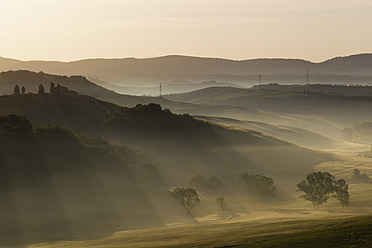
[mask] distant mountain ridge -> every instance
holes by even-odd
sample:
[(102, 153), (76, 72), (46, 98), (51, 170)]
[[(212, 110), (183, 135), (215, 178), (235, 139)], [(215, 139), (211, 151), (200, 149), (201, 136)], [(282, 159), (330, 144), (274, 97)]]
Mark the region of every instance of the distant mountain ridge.
[[(172, 82), (184, 79), (195, 82), (201, 82), (201, 80), (222, 80), (224, 75), (226, 81), (236, 79), (236, 75), (244, 77), (260, 74), (267, 75), (301, 75), (301, 78), (308, 71), (312, 74), (337, 75), (351, 75), (354, 77), (372, 77), (372, 54), (367, 53), (341, 57), (337, 57), (318, 63), (308, 61), (300, 59), (264, 59), (234, 60), (215, 58), (208, 58), (174, 55), (152, 58), (139, 59), (135, 58), (111, 59), (89, 59), (69, 62), (47, 61), (24, 61), (2, 58), (0, 56), (0, 71), (15, 70), (22, 70), (41, 71), (54, 74), (94, 76), (106, 81), (122, 85), (152, 84), (162, 82)], [(225, 75), (230, 75), (227, 79)], [(244, 78), (238, 79), (244, 81)], [(250, 81), (254, 78), (248, 78)]]

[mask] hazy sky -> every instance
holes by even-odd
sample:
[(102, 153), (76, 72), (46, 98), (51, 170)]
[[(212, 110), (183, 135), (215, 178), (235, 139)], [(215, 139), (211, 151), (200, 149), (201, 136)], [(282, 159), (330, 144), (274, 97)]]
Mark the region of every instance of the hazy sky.
[(148, 57), (175, 54), (241, 59), (263, 57), (281, 57), (302, 58), (314, 61), (320, 61), (334, 56), (368, 52), (372, 52), (372, 0), (194, 0), (37, 0), (0, 0), (0, 56), (21, 59), (42, 59), (67, 61), (86, 58), (139, 57)]

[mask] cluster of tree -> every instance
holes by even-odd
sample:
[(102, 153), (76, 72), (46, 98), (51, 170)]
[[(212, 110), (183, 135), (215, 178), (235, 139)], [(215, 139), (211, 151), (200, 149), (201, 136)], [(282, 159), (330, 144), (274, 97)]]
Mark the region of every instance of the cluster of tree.
[(343, 208), (349, 204), (349, 198), (348, 185), (343, 178), (336, 181), (335, 177), (328, 172), (322, 172), (321, 171), (309, 173), (306, 177), (306, 179), (301, 181), (297, 184), (298, 190), (306, 193), (299, 197), (306, 200), (311, 201), (315, 211), (320, 207), (318, 206), (327, 202), (330, 197), (335, 197), (340, 203)]
[(247, 172), (244, 172), (239, 175), (239, 181), (240, 183), (247, 191), (258, 199), (262, 200), (270, 198), (275, 196), (276, 187), (274, 186), (274, 182), (272, 178), (265, 176), (261, 174), (251, 174)]
[(11, 185), (17, 185), (21, 187), (33, 185), (42, 178), (50, 176), (50, 173), (57, 173), (64, 172), (73, 174), (81, 170), (97, 170), (107, 174), (132, 180), (136, 173), (144, 173), (144, 169), (155, 171), (154, 167), (145, 166), (141, 171), (132, 171), (129, 165), (140, 164), (142, 161), (133, 150), (124, 146), (114, 145), (100, 138), (86, 138), (78, 137), (68, 129), (53, 126), (41, 127), (33, 127), (30, 121), (23, 117), (16, 115), (8, 115), (0, 117), (0, 191), (6, 189)]
[(22, 88), (19, 87), (19, 85), (15, 85), (14, 90), (14, 95), (18, 95), (23, 94), (23, 96), (26, 92), (26, 90), (25, 86), (22, 86)]
[(24, 117), (18, 116), (19, 115), (10, 114), (12, 115), (4, 116), (0, 116), (0, 133), (5, 134), (19, 134), (25, 136), (29, 136), (33, 134), (33, 128), (31, 122)]
[[(203, 175), (193, 175), (189, 180), (189, 186), (192, 188), (180, 188), (178, 187), (171, 190), (171, 195), (186, 211), (189, 217), (191, 217), (191, 209), (200, 203), (200, 199), (196, 190), (200, 190), (209, 193), (216, 193), (223, 188), (223, 184), (221, 180), (214, 176), (212, 176), (207, 179), (205, 179)], [(239, 181), (249, 193), (255, 196), (257, 200), (263, 200), (275, 196), (275, 188), (273, 179), (269, 177), (259, 174), (251, 174), (244, 172), (239, 175), (240, 180)], [(220, 216), (223, 217), (223, 215), (226, 210), (226, 204), (225, 200), (223, 196), (219, 196), (216, 200), (217, 207), (218, 207)]]
[[(62, 86), (59, 84), (58, 83), (56, 87), (53, 82), (51, 82), (50, 87), (50, 94), (54, 94), (59, 95), (59, 94), (68, 92), (69, 93), (77, 94), (77, 92), (69, 90), (67, 87)], [(23, 85), (21, 89), (19, 86), (20, 85), (15, 85), (13, 94), (16, 95), (22, 95), (26, 94), (26, 89)], [(45, 93), (45, 89), (42, 83), (38, 87), (38, 94), (40, 95), (44, 95)]]
[[(188, 217), (192, 219), (192, 216), (191, 209), (198, 205), (200, 202), (200, 198), (196, 190), (192, 188), (183, 188), (178, 187), (174, 188), (170, 191), (171, 195), (176, 201), (186, 212)], [(222, 219), (226, 210), (226, 205), (224, 197), (220, 196), (221, 197), (216, 198), (216, 202), (218, 209), (219, 215), (220, 215)]]
[(198, 190), (215, 193), (219, 191), (223, 188), (223, 184), (221, 180), (214, 176), (212, 176), (207, 179), (205, 179), (203, 175), (200, 175), (199, 174), (192, 176), (189, 180), (189, 186)]
[[(163, 109), (159, 104), (151, 103), (147, 105), (138, 104), (133, 108), (127, 108), (123, 107), (118, 111), (115, 112), (104, 122), (108, 125), (113, 128), (134, 127), (141, 127), (142, 129), (161, 130), (165, 130), (168, 132), (177, 131), (178, 133), (192, 130), (202, 130), (202, 133), (208, 133), (208, 130), (211, 129), (210, 125), (206, 122), (194, 119), (194, 118), (187, 114), (180, 115), (174, 114), (168, 109)], [(188, 131), (186, 135), (190, 135)]]
[(360, 170), (356, 169), (354, 169), (352, 178), (354, 182), (359, 183), (372, 183), (372, 179), (367, 175), (365, 173), (361, 174)]
[(357, 141), (372, 142), (372, 122), (364, 122), (355, 126), (351, 128), (345, 128), (341, 130), (341, 134), (344, 140), (347, 141)]

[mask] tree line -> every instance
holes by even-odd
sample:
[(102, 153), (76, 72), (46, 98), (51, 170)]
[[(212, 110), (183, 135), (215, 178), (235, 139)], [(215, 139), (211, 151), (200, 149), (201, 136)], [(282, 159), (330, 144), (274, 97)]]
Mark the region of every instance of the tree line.
[[(314, 210), (318, 210), (320, 205), (324, 204), (332, 197), (338, 200), (343, 209), (344, 208), (349, 205), (349, 201), (350, 197), (348, 189), (348, 185), (344, 179), (336, 179), (333, 175), (328, 172), (317, 171), (307, 174), (306, 178), (297, 184), (297, 190), (304, 193), (299, 197), (312, 203)], [(206, 179), (201, 175), (194, 175), (189, 180), (189, 188), (177, 187), (170, 190), (170, 194), (176, 201), (186, 212), (189, 217), (192, 217), (191, 210), (201, 202), (200, 198), (198, 194), (198, 190), (215, 193), (222, 189), (223, 184), (217, 177), (211, 177)], [(263, 201), (275, 197), (276, 189), (273, 179), (262, 174), (255, 174), (244, 172), (239, 175), (239, 182), (247, 192), (253, 196), (259, 201)], [(222, 217), (226, 204), (224, 197), (220, 196), (215, 200)]]
[[(50, 88), (49, 93), (58, 95), (63, 92), (75, 92), (68, 89), (68, 88), (63, 86), (59, 84), (57, 84), (57, 87), (52, 81), (50, 84)], [(13, 92), (13, 95), (25, 95), (26, 93), (26, 87), (24, 86), (20, 87), (19, 85), (15, 85)], [(43, 84), (40, 84), (38, 87), (38, 93), (39, 95), (43, 95), (46, 94)]]

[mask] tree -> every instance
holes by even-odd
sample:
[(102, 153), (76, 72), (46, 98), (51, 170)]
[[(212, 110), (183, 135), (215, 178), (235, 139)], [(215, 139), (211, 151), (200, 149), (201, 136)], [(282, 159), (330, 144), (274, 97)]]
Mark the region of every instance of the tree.
[(239, 175), (240, 179), (239, 182), (245, 187), (247, 191), (254, 195), (257, 199), (263, 199), (275, 196), (275, 192), (276, 188), (275, 188), (273, 179), (269, 177), (259, 174), (249, 174), (246, 172), (244, 172)]
[(200, 203), (200, 199), (195, 189), (189, 188), (182, 188), (176, 187), (171, 191), (171, 195), (186, 211), (189, 217), (191, 217), (192, 216), (191, 211), (192, 208)]
[(26, 89), (25, 86), (22, 86), (21, 90), (23, 95), (24, 94), (25, 94)]
[(19, 115), (9, 114), (11, 115), (4, 116), (0, 116), (0, 133), (13, 134), (19, 134), (28, 136), (33, 135), (33, 129), (32, 125), (29, 120), (28, 121), (25, 117), (17, 116)]
[(41, 84), (39, 85), (38, 94), (41, 95), (45, 94), (45, 90), (43, 85)]
[(333, 184), (334, 180), (334, 176), (327, 172), (323, 172), (317, 171), (319, 172), (314, 172), (310, 173), (306, 176), (306, 180), (303, 180), (297, 184), (298, 191), (302, 191), (306, 194), (300, 196), (300, 198), (304, 198), (306, 200), (311, 201), (315, 210), (319, 209), (319, 205), (325, 204), (334, 190), (334, 186)]
[(344, 207), (349, 205), (349, 200), (350, 196), (348, 190), (348, 185), (343, 178), (339, 180), (335, 181), (334, 186), (334, 190), (335, 194), (334, 197), (338, 200), (339, 200), (342, 207), (344, 210)]
[(360, 170), (358, 169), (354, 169), (353, 172), (353, 178), (354, 180), (358, 180), (359, 179), (361, 174), (360, 175)]
[(54, 83), (52, 82), (51, 81), (50, 88), (50, 93), (54, 94), (55, 92), (56, 94), (56, 88)]
[(20, 93), (20, 89), (18, 85), (15, 85), (14, 90), (14, 95), (19, 95)]
[(60, 90), (61, 88), (60, 84), (57, 84), (56, 89), (55, 87), (55, 92), (58, 96), (60, 94)]
[(218, 197), (216, 200), (216, 202), (218, 206), (220, 214), (220, 215), (222, 218), (224, 213), (225, 207), (225, 201), (224, 197), (220, 196), (222, 197)]
[(220, 190), (222, 189), (223, 185), (222, 181), (216, 177), (214, 176), (212, 176), (207, 179), (204, 178), (204, 176), (198, 174), (193, 176), (189, 179), (189, 186), (199, 190), (207, 191), (215, 193)]

